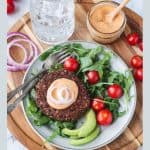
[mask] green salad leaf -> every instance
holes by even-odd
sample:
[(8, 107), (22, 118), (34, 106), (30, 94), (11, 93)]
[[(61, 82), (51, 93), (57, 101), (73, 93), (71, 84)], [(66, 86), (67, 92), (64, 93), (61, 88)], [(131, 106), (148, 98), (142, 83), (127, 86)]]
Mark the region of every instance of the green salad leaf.
[(80, 63), (81, 65), (80, 70), (81, 70), (90, 66), (93, 64), (93, 61), (90, 57), (86, 56), (84, 57), (80, 57)]

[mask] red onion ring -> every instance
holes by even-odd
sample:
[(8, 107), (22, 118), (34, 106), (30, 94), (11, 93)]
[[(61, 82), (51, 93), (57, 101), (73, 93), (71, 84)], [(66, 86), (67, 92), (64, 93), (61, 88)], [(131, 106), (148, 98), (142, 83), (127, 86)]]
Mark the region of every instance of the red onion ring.
[(13, 59), (13, 61), (15, 61), (10, 55), (10, 48), (14, 46), (20, 47), (23, 51), (25, 55), (25, 56), (22, 62), (20, 63), (23, 64), (24, 64), (28, 62), (28, 55), (26, 50), (21, 44), (15, 43), (13, 45), (9, 45), (8, 48), (7, 54), (8, 60), (8, 64), (11, 64), (12, 63), (11, 59)]
[[(26, 70), (29, 66), (31, 62), (33, 59), (34, 57), (34, 59), (38, 56), (39, 52), (38, 48), (37, 47), (34, 43), (34, 42), (30, 40), (30, 38), (26, 35), (22, 33), (18, 32), (10, 32), (12, 33), (8, 33), (7, 38), (7, 39), (17, 36), (22, 37), (19, 39), (14, 39), (9, 42), (7, 48), (7, 57), (8, 55), (7, 64), (7, 70), (10, 71), (15, 71)], [(10, 54), (10, 48), (12, 47), (15, 46), (20, 47), (23, 51), (25, 55), (24, 60), (20, 63), (16, 62), (12, 57)], [(32, 51), (30, 51), (24, 47), (24, 46), (19, 43), (20, 42), (25, 42), (29, 44), (31, 48)]]
[(10, 38), (17, 36), (18, 36), (25, 39), (30, 39), (26, 34), (19, 32), (11, 32), (7, 34), (7, 40)]
[(25, 65), (27, 66), (14, 66), (16, 65), (12, 66), (11, 66), (7, 64), (7, 70), (10, 71), (15, 71), (13, 72), (18, 71), (26, 70), (29, 66)]
[[(7, 34), (7, 40), (10, 40), (8, 39), (14, 37), (18, 36), (24, 39), (29, 39), (30, 41), (30, 39), (26, 34), (19, 32), (11, 32)], [(29, 56), (28, 60), (29, 58), (28, 62), (29, 60), (30, 62), (33, 57), (32, 55), (31, 59)], [(31, 44), (30, 46), (31, 50), (33, 48)]]

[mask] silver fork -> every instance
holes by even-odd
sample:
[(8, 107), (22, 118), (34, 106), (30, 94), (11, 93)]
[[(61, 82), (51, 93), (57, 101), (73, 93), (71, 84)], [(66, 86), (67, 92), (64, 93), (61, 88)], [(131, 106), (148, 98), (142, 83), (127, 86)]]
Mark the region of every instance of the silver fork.
[[(42, 66), (42, 70), (34, 76), (24, 83), (18, 87), (7, 94), (7, 114), (8, 114), (13, 111), (16, 107), (22, 100), (27, 94), (35, 85), (37, 83), (38, 79), (43, 73), (47, 72), (50, 67), (52, 64), (52, 60), (54, 60), (53, 63), (58, 63), (62, 64), (68, 57), (73, 56), (65, 50), (60, 51), (62, 52), (55, 53), (53, 56), (52, 54), (50, 60), (48, 57), (47, 59)], [(11, 100), (16, 94), (20, 94), (22, 91), (22, 95), (21, 95), (13, 102), (11, 102)]]

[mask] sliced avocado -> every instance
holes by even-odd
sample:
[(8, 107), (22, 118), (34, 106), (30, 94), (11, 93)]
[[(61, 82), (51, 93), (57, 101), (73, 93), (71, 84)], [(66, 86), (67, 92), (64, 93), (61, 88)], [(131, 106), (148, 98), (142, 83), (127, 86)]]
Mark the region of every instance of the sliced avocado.
[(78, 135), (78, 137), (85, 137), (89, 135), (95, 128), (96, 126), (96, 119), (95, 112), (91, 109), (90, 109), (86, 116), (86, 120), (82, 127), (80, 129)]
[(77, 136), (79, 131), (79, 129), (76, 129), (72, 130), (67, 128), (63, 128), (65, 129), (62, 129), (62, 133), (69, 136)]
[(78, 138), (82, 137), (86, 137), (88, 135), (93, 131), (96, 126), (96, 117), (94, 112), (91, 108), (86, 114), (86, 119), (84, 123), (80, 128), (72, 130), (65, 128), (62, 130), (62, 133), (69, 136), (77, 136)]
[(75, 136), (70, 136), (70, 139), (79, 139), (79, 137)]
[(70, 140), (70, 144), (76, 146), (82, 145), (88, 143), (92, 141), (98, 136), (100, 132), (100, 128), (98, 127), (95, 128), (95, 129), (91, 134), (84, 138), (78, 139), (74, 139)]

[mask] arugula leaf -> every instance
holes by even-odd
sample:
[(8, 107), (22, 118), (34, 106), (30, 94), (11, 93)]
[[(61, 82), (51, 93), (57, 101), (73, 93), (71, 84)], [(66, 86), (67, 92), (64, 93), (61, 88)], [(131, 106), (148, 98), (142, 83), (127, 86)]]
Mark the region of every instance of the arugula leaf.
[(88, 67), (93, 64), (93, 62), (91, 58), (87, 56), (83, 57), (80, 57), (80, 67), (81, 65), (80, 70), (81, 70), (87, 67)]
[(76, 122), (74, 121), (72, 122), (63, 122), (62, 125), (63, 123), (63, 128), (74, 129), (75, 128)]
[(73, 43), (72, 45), (71, 43), (71, 48), (69, 48), (73, 50), (71, 51), (74, 51), (81, 57), (88, 53), (90, 50), (91, 49), (88, 49), (84, 48), (81, 44), (77, 43)]
[(51, 53), (52, 54), (53, 54), (58, 52), (62, 50), (63, 46), (61, 45), (58, 45), (54, 46), (54, 47), (47, 50), (47, 51), (40, 55), (40, 60), (43, 61), (47, 59)]
[(126, 111), (121, 111), (123, 112), (118, 112), (118, 117), (121, 117), (126, 114)]
[(101, 66), (101, 61), (100, 60), (94, 63), (90, 66), (86, 68), (85, 68), (81, 71), (84, 72), (93, 70), (97, 70), (101, 67), (100, 64)]
[(53, 133), (47, 138), (45, 142), (50, 142), (58, 135), (59, 135), (57, 131), (53, 131)]
[(57, 63), (53, 65), (52, 65), (50, 69), (49, 68), (49, 72), (52, 72), (60, 69), (64, 66), (61, 64)]
[(34, 113), (35, 113), (39, 110), (38, 109), (36, 105), (35, 101), (32, 100), (34, 99), (31, 99), (28, 95), (27, 101), (27, 105), (28, 111), (30, 111)]
[(113, 83), (113, 82), (118, 76), (119, 75), (118, 72), (114, 71), (112, 71), (111, 73), (110, 71), (110, 76), (108, 77), (108, 81), (109, 83)]
[(49, 123), (50, 120), (51, 119), (46, 116), (42, 116), (39, 118), (34, 120), (34, 124), (38, 126), (44, 125)]
[(98, 47), (91, 50), (88, 54), (89, 57), (93, 59), (94, 59), (98, 56), (96, 55), (100, 55), (104, 50), (103, 49), (103, 47), (98, 46)]

